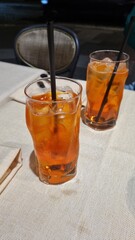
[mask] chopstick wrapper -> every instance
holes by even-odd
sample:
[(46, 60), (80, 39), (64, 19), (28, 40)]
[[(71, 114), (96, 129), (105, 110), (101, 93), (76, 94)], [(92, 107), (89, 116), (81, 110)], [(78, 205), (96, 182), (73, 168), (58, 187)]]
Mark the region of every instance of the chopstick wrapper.
[(0, 195), (6, 187), (10, 182), (22, 165), (22, 161), (21, 150), (22, 149), (10, 147), (4, 146), (0, 146)]

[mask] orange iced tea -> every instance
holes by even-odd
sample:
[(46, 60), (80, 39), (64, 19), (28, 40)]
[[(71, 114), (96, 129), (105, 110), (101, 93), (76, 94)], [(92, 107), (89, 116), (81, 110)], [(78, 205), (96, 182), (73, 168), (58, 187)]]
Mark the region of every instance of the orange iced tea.
[[(65, 182), (73, 178), (76, 174), (77, 161), (79, 152), (79, 135), (80, 119), (81, 97), (81, 86), (77, 85), (80, 92), (74, 92), (70, 87), (66, 87), (66, 89), (57, 88), (56, 97), (57, 97), (56, 101), (52, 101), (50, 88), (46, 89), (44, 93), (31, 95), (31, 97), (27, 99), (26, 110), (26, 121), (27, 125), (32, 137), (36, 156), (38, 160), (39, 172), (39, 177), (41, 181), (51, 184), (57, 184)], [(64, 81), (62, 78), (58, 81)], [(67, 80), (65, 81), (69, 84)]]
[[(83, 118), (84, 123), (93, 128), (99, 130), (107, 129), (112, 127), (115, 125), (118, 115), (119, 109), (123, 94), (124, 85), (128, 75), (128, 67), (127, 63), (128, 59), (128, 55), (125, 54), (125, 59), (121, 60), (118, 67), (114, 77), (112, 85), (110, 89), (106, 104), (105, 105), (103, 109), (102, 113), (97, 123), (96, 118), (102, 103), (102, 101), (104, 96), (109, 82), (112, 75), (115, 64), (115, 62), (111, 59), (110, 58), (108, 54), (106, 58), (100, 60), (96, 59), (91, 59), (90, 63), (88, 64), (87, 71), (86, 93), (87, 95), (87, 103), (86, 108), (84, 112), (84, 120)], [(103, 53), (103, 51), (99, 52)]]

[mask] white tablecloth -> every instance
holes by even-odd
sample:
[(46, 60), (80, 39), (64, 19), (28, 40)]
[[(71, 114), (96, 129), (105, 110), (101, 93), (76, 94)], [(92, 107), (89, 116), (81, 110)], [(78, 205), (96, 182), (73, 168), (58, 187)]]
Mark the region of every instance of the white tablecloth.
[(113, 129), (101, 132), (94, 131), (86, 126), (81, 122), (80, 137), (80, 152), (78, 162), (78, 172), (76, 177), (72, 180), (64, 184), (55, 186), (47, 185), (39, 181), (33, 164), (34, 160), (33, 155), (33, 147), (31, 138), (25, 123), (25, 105), (14, 101), (10, 101), (4, 105), (0, 107), (0, 143), (4, 145), (16, 147), (22, 149), (23, 165), (7, 187), (0, 196), (0, 239), (5, 240), (59, 240), (135, 240), (135, 125), (135, 92), (131, 91), (125, 90), (123, 99), (117, 124)]

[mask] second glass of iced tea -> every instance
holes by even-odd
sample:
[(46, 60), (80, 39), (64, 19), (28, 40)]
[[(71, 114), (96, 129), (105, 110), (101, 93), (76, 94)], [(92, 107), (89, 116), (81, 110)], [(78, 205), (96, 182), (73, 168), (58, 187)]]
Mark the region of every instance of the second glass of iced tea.
[(42, 182), (49, 184), (58, 184), (63, 183), (71, 179), (76, 175), (78, 155), (79, 153), (79, 136), (80, 122), (81, 100), (82, 86), (78, 83), (69, 79), (62, 77), (56, 77), (56, 100), (52, 100), (50, 82), (49, 78), (42, 80), (38, 80), (29, 84), (25, 89), (26, 99), (26, 120), (27, 126), (32, 137), (34, 146), (35, 154), (37, 158), (38, 162), (39, 173), (39, 177)]
[[(94, 129), (99, 130), (103, 130), (111, 128), (115, 125), (118, 116), (120, 105), (122, 99), (125, 82), (127, 78), (128, 74), (128, 70), (129, 58), (128, 54), (123, 53), (119, 62), (116, 62), (119, 51), (111, 50), (100, 50), (94, 52), (90, 54), (90, 61), (87, 68), (87, 76), (86, 89), (87, 101), (86, 108), (83, 110), (82, 119), (84, 123)], [(98, 114), (109, 82), (111, 78), (113, 72), (114, 78), (106, 101), (104, 107), (98, 120), (97, 119)], [(118, 67), (116, 71), (113, 70), (118, 63)]]

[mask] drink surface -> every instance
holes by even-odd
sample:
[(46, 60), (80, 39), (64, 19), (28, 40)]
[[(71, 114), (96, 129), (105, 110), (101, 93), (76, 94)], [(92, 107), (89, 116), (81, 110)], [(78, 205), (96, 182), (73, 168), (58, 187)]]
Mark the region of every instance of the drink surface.
[[(87, 119), (88, 119), (92, 122), (94, 122), (98, 113), (104, 96), (110, 79), (112, 75), (114, 67), (114, 63), (98, 62), (94, 61), (94, 62), (89, 63), (87, 69), (87, 82), (86, 87), (87, 101), (87, 105), (85, 114)], [(122, 99), (123, 91), (125, 82), (128, 75), (128, 70), (126, 66), (126, 63), (120, 63), (116, 73), (115, 74), (114, 78), (108, 97), (107, 101), (102, 112), (101, 116), (99, 120), (99, 123), (110, 121), (116, 121), (118, 115), (120, 103)]]
[(56, 184), (64, 182), (71, 179), (76, 173), (76, 166), (78, 157), (79, 149), (79, 136), (80, 114), (80, 101), (78, 104), (78, 98), (76, 98), (77, 95), (70, 90), (65, 92), (57, 91), (56, 95), (58, 101), (54, 102), (51, 101), (51, 92), (49, 91), (44, 94), (32, 97), (32, 100), (28, 100), (26, 106), (26, 119), (27, 125), (33, 139), (34, 147), (35, 151), (38, 161), (40, 176), (41, 180), (52, 184)]

